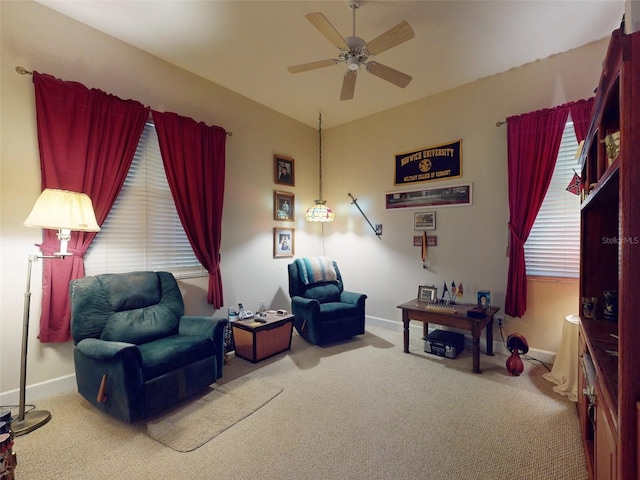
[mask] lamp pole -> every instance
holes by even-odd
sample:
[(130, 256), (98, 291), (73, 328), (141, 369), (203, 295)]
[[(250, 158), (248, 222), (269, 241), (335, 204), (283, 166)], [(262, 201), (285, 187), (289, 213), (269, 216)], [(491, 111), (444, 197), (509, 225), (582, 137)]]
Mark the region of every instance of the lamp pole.
[(24, 296), (23, 325), (22, 339), (21, 362), (19, 400), (19, 410), (18, 419), (12, 422), (11, 427), (13, 434), (17, 436), (28, 433), (38, 428), (48, 422), (51, 418), (51, 412), (44, 410), (33, 410), (29, 412), (25, 412), (26, 408), (26, 384), (27, 364), (28, 334), (30, 314), (31, 287), (30, 286), (31, 282), (32, 264), (40, 258), (59, 258), (57, 257), (40, 257), (36, 255), (29, 255), (28, 262), (26, 289)]

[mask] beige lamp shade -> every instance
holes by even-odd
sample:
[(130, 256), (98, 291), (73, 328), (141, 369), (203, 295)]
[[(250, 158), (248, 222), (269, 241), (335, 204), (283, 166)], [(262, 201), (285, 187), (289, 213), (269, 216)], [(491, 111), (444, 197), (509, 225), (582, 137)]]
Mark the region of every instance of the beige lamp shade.
[(96, 232), (101, 230), (98, 226), (90, 197), (86, 194), (64, 190), (47, 188), (41, 193), (28, 217), (24, 222), (25, 226), (30, 227), (62, 230)]

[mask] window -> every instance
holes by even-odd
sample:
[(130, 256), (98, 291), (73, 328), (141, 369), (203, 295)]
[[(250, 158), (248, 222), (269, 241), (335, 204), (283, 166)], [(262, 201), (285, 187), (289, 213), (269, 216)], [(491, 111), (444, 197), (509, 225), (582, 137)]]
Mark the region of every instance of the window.
[(94, 275), (104, 273), (118, 273), (142, 270), (161, 271), (169, 271), (178, 277), (200, 276), (207, 273), (195, 256), (179, 219), (167, 181), (160, 153), (156, 130), (152, 123), (146, 123), (131, 166), (122, 189), (100, 232), (92, 243), (85, 258), (85, 267), (87, 275)]
[(572, 121), (569, 119), (564, 130), (554, 172), (546, 195), (525, 246), (525, 257), (528, 275), (537, 276), (579, 278), (580, 238), (580, 207), (579, 196), (566, 190), (575, 173), (580, 171), (579, 161), (575, 158), (578, 146)]

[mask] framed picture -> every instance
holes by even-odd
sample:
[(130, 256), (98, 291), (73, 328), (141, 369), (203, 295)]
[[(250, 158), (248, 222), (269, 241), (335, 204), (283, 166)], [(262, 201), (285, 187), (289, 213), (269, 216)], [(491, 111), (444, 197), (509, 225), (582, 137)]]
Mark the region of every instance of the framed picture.
[(433, 286), (419, 286), (418, 293), (417, 297), (418, 301), (432, 302), (437, 299), (437, 287)]
[(294, 221), (295, 201), (295, 196), (293, 193), (280, 191), (274, 191), (274, 220), (281, 221)]
[(278, 155), (274, 155), (274, 183), (279, 184), (291, 186), (295, 186), (295, 180), (294, 159)]
[(477, 296), (477, 300), (478, 306), (486, 309), (490, 308), (491, 304), (491, 295), (490, 291), (486, 290), (487, 291), (478, 291)]
[(295, 228), (284, 228), (274, 227), (273, 252), (274, 258), (285, 257), (293, 257), (295, 252)]
[(419, 208), (461, 206), (468, 206), (472, 205), (472, 184), (463, 184), (444, 187), (431, 188), (427, 188), (419, 190), (391, 192), (385, 194), (385, 209)]
[(420, 212), (418, 213), (414, 213), (414, 230), (436, 230), (436, 212)]
[[(428, 247), (432, 247), (437, 246), (437, 236), (435, 235), (428, 235), (427, 238), (427, 245)], [(422, 244), (423, 240), (422, 235), (414, 235), (413, 238), (413, 245), (416, 246), (422, 246)]]

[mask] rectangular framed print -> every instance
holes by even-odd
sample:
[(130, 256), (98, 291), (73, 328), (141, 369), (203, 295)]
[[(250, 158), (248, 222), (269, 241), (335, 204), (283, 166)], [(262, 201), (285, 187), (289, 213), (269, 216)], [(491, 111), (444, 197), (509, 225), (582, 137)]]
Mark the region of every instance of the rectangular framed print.
[(274, 191), (274, 220), (281, 221), (294, 221), (295, 203), (295, 196), (293, 193), (280, 191)]
[(278, 155), (274, 155), (274, 183), (291, 186), (295, 186), (295, 180), (294, 159)]
[(414, 230), (436, 230), (436, 212), (415, 212), (414, 215)]
[(273, 254), (274, 258), (287, 257), (293, 257), (295, 252), (295, 228), (286, 228), (274, 227), (273, 248)]
[(433, 286), (419, 286), (418, 293), (418, 298), (417, 296), (418, 301), (432, 302), (436, 300), (437, 296), (437, 287)]
[(428, 188), (410, 191), (402, 191), (390, 192), (385, 194), (385, 209), (420, 208), (447, 207), (458, 206), (472, 206), (472, 184), (463, 184), (444, 187)]

